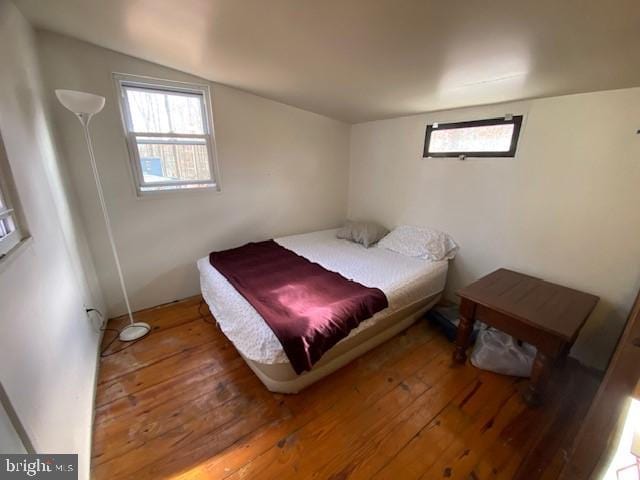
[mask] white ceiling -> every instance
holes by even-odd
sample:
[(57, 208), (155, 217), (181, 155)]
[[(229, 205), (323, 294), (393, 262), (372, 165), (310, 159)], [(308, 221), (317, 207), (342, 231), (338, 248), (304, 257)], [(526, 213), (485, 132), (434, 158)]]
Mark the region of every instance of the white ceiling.
[(640, 0), (193, 0), (16, 0), (16, 4), (36, 26), (63, 33), (89, 42), (349, 122), (355, 122), (449, 108), (552, 95), (628, 87), (640, 85)]

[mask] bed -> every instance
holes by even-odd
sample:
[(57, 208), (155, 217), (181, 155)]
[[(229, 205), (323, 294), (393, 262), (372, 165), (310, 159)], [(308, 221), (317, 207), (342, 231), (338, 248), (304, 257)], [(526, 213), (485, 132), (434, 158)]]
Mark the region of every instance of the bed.
[(278, 244), (331, 271), (336, 272), (367, 287), (379, 288), (387, 297), (388, 307), (362, 322), (322, 356), (312, 369), (299, 375), (295, 372), (277, 337), (254, 308), (205, 257), (198, 261), (202, 294), (223, 333), (234, 345), (247, 364), (270, 391), (282, 393), (295, 393), (317, 381), (405, 329), (437, 302), (444, 288), (448, 266), (447, 260), (433, 262), (408, 256), (375, 246), (368, 249), (358, 244), (336, 238), (336, 230), (326, 230), (274, 239)]

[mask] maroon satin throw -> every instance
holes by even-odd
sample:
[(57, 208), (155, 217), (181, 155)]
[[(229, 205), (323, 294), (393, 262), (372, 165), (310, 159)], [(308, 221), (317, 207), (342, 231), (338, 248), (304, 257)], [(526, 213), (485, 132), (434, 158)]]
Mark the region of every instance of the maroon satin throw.
[(322, 355), (362, 322), (388, 306), (387, 298), (380, 289), (366, 287), (335, 272), (330, 271), (287, 249), (272, 240), (268, 240), (210, 254), (210, 262), (255, 309), (260, 314), (279, 340), (295, 371), (299, 374), (312, 368)]

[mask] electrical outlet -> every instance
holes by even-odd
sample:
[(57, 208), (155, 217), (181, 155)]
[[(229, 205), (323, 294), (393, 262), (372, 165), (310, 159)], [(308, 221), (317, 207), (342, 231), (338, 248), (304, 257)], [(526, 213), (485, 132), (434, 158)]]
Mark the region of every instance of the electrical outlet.
[(98, 309), (87, 305), (83, 304), (84, 310), (87, 317), (93, 326), (98, 328), (101, 331), (104, 327), (106, 322), (101, 313)]

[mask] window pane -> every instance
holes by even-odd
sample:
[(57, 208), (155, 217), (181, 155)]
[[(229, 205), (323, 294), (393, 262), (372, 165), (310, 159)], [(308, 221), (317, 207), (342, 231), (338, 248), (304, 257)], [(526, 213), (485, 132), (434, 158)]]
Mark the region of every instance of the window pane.
[(170, 116), (170, 120), (172, 128), (171, 132), (176, 133), (203, 134), (205, 133), (203, 125), (202, 110), (202, 97), (199, 95), (166, 95), (168, 103)]
[[(4, 200), (2, 191), (0, 189), (0, 211), (4, 210), (8, 208), (8, 206)], [(0, 185), (4, 183), (5, 179), (1, 177), (3, 176), (2, 175), (0, 172)]]
[(165, 92), (151, 89), (125, 88), (132, 126), (134, 132), (195, 134), (205, 134), (203, 118), (202, 95)]
[(154, 183), (178, 181), (201, 181), (212, 180), (207, 145), (205, 139), (197, 138), (193, 139), (175, 138), (166, 137), (160, 138), (138, 137), (137, 142), (142, 172), (145, 183)]
[(11, 233), (15, 231), (15, 224), (12, 217), (10, 216), (0, 220), (0, 240), (2, 239)]
[(466, 152), (508, 152), (510, 149), (514, 126), (513, 124), (506, 124), (502, 125), (482, 126), (464, 128), (446, 129), (441, 130), (437, 129), (432, 130), (428, 153)]

